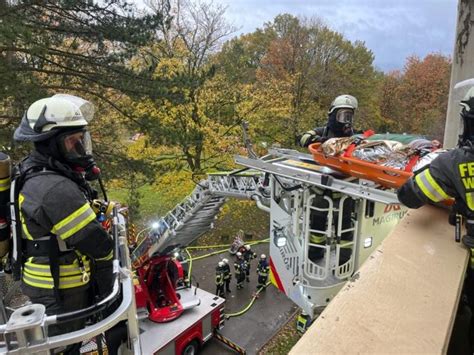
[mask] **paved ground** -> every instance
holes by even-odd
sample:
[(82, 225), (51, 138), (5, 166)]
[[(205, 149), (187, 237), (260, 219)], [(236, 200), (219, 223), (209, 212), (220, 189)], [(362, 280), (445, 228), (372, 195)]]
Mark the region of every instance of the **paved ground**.
[[(295, 310), (296, 306), (287, 297), (272, 286), (269, 286), (265, 292), (261, 292), (259, 297), (249, 311), (240, 316), (231, 318), (225, 322), (225, 326), (221, 333), (247, 350), (247, 354), (255, 354), (284, 323)], [(252, 293), (256, 291), (257, 279), (256, 270), (257, 260), (253, 259), (251, 263), (250, 283), (245, 283), (243, 290), (236, 290), (235, 278), (231, 283), (231, 293), (227, 295), (226, 312), (230, 314), (240, 311), (248, 305), (252, 297)], [(234, 259), (229, 253), (224, 253), (193, 262), (192, 272), (201, 288), (214, 293), (215, 289), (214, 279), (216, 263), (225, 257), (233, 264)], [(236, 354), (218, 341), (213, 338), (202, 350), (201, 354)], [(253, 247), (258, 256), (263, 253), (268, 254), (268, 242)]]

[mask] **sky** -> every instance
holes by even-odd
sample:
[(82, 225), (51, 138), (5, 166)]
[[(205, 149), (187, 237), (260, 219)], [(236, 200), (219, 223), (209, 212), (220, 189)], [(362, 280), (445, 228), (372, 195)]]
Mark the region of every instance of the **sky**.
[(252, 32), (257, 28), (262, 28), (265, 22), (270, 22), (276, 15), (284, 13), (311, 18), (315, 17), (319, 18), (332, 29), (342, 33), (344, 37), (352, 41), (361, 40), (375, 55), (374, 63), (377, 68), (386, 72), (403, 68), (406, 58), (411, 55), (416, 55), (422, 58), (428, 54), (434, 52), (452, 56), (455, 32), (458, 0), (214, 0), (214, 4), (221, 4), (227, 6), (226, 19), (237, 28), (236, 36), (242, 33)]

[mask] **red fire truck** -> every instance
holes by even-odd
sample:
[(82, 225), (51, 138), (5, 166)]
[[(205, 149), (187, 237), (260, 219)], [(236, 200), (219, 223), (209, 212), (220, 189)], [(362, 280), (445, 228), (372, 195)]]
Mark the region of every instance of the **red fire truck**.
[(168, 256), (154, 256), (145, 265), (137, 269), (138, 279), (135, 283), (135, 290), (137, 313), (140, 320), (139, 325), (141, 333), (140, 337), (143, 354), (195, 354), (202, 345), (214, 335), (215, 331), (223, 328), (224, 318), (224, 299), (210, 293), (197, 287), (190, 286), (186, 279), (182, 264), (175, 258)]

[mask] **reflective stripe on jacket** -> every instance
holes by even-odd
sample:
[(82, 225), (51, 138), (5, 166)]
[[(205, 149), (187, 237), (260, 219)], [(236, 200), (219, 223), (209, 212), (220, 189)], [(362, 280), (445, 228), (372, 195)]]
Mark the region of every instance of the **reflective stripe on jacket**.
[[(90, 206), (86, 190), (74, 180), (60, 174), (46, 170), (34, 173), (29, 177), (28, 173), (19, 195), (19, 204), (20, 216), (23, 238), (30, 240), (43, 240), (48, 236), (56, 236), (61, 251), (58, 258), (60, 275), (59, 288), (69, 288), (82, 286), (88, 283), (90, 273), (89, 258), (98, 261), (111, 261), (113, 256), (113, 244), (111, 238), (96, 219), (96, 215)], [(53, 279), (51, 275), (49, 255), (40, 256), (24, 255), (27, 260), (24, 264), (23, 281), (30, 286), (42, 288), (53, 288)], [(37, 152), (33, 152), (21, 165), (22, 171), (30, 171), (29, 168), (44, 164), (44, 157)], [(79, 266), (79, 259), (83, 262), (84, 266)]]

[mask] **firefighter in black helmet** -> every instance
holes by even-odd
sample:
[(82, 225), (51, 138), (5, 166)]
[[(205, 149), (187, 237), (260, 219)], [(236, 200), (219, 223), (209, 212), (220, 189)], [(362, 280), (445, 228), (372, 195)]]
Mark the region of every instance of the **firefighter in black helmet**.
[(471, 319), (474, 308), (474, 79), (459, 83), (455, 86), (452, 97), (460, 99), (461, 110), (460, 115), (463, 125), (463, 131), (459, 138), (458, 147), (440, 155), (428, 165), (415, 173), (398, 191), (398, 197), (401, 203), (410, 208), (418, 208), (427, 203), (437, 203), (450, 198), (454, 198), (455, 202), (449, 219), (451, 224), (458, 224), (459, 228), (464, 221), (467, 233), (462, 238), (463, 244), (470, 249), (471, 257), (463, 291), (463, 296), (459, 305), (450, 346), (449, 353), (467, 353), (472, 354), (472, 336), (468, 329), (473, 329), (473, 323)]
[[(96, 214), (91, 207), (91, 202), (97, 195), (87, 181), (98, 177), (99, 171), (94, 163), (90, 136), (86, 128), (94, 113), (94, 108), (91, 103), (76, 96), (59, 94), (34, 102), (27, 110), (14, 134), (14, 140), (33, 142), (35, 148), (18, 166), (15, 174), (21, 182), (18, 197), (18, 204), (22, 231), (20, 257), (22, 264), (22, 291), (35, 303), (40, 303), (46, 306), (46, 314), (51, 315), (72, 311), (87, 307), (92, 299), (92, 290), (98, 298), (108, 295), (112, 288), (112, 272), (113, 242), (96, 218)], [(84, 326), (84, 322), (80, 320), (49, 328), (49, 336), (80, 329)], [(80, 343), (68, 348), (66, 352), (72, 354), (79, 353)], [(101, 281), (91, 286), (91, 278)]]

